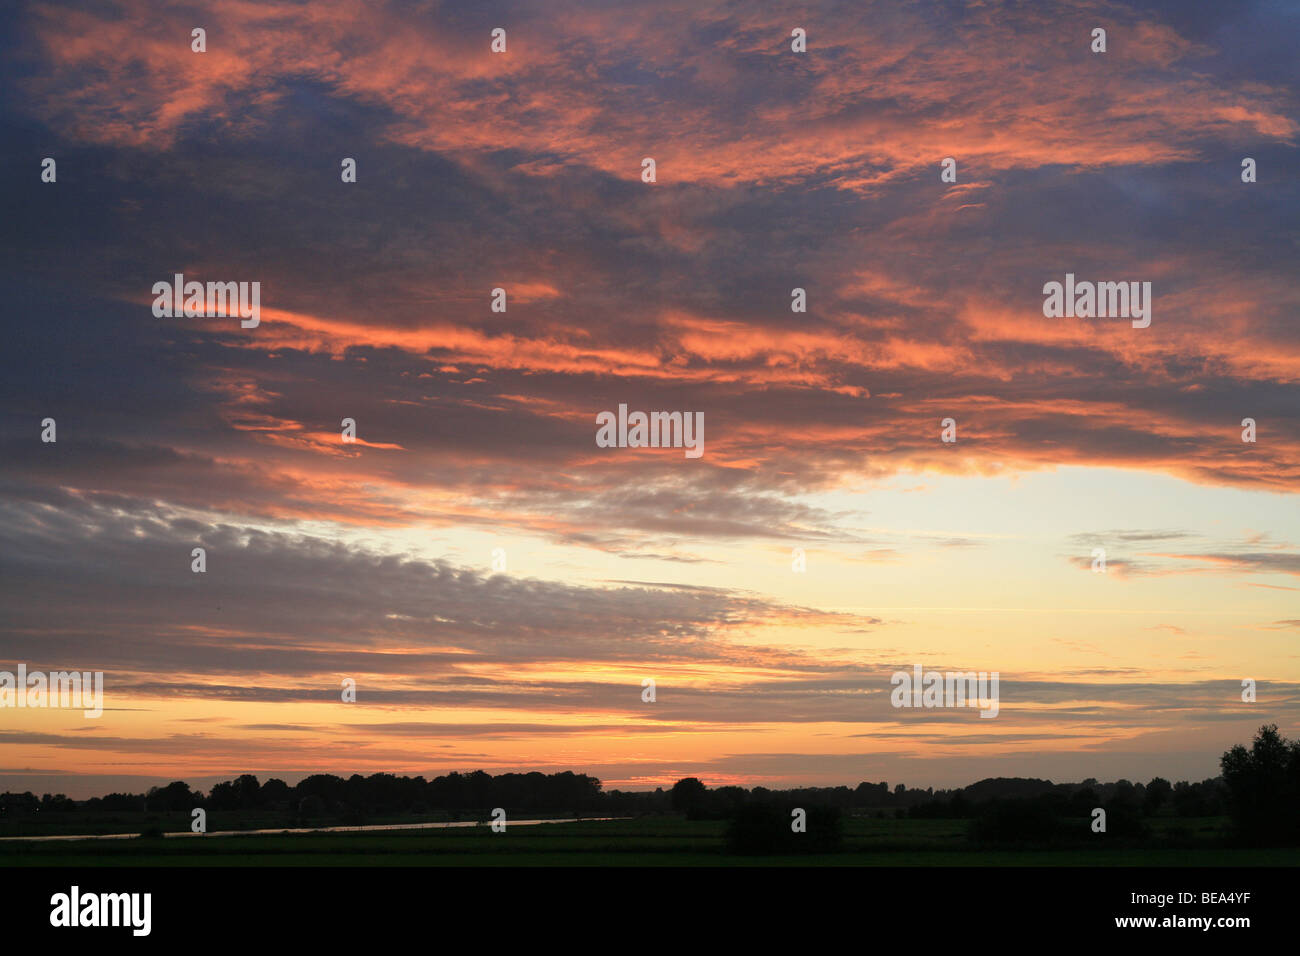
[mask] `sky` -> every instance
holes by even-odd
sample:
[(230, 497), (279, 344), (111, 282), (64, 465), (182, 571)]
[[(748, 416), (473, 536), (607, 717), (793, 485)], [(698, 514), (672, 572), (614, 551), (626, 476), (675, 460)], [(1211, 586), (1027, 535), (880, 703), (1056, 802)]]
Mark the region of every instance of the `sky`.
[[(0, 15), (0, 303), (0, 669), (103, 671), (104, 716), (68, 709), (0, 709), (0, 788), (86, 796), (183, 780), (197, 787), (244, 772), (294, 781), (313, 772), (583, 771), (618, 789), (653, 789), (692, 774), (710, 784), (959, 786), (987, 777), (1203, 780), (1264, 722), (1300, 733), (1300, 290), (1299, 7), (1290, 2), (732, 2), (120, 2), (8, 4)], [(912, 669), (998, 672), (1000, 710), (892, 707), (891, 674)], [(619, 408), (703, 415), (704, 450), (599, 446), (596, 416)], [(1044, 284), (1077, 280), (1151, 283), (1150, 319), (1046, 317)], [(186, 280), (260, 283), (260, 320), (155, 315), (153, 284)]]

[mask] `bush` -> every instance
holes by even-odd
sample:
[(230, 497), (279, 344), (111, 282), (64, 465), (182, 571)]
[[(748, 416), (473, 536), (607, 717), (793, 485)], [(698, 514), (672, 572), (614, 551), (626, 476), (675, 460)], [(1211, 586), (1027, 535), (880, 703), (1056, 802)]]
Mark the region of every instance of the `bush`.
[(726, 832), (726, 849), (728, 853), (740, 855), (774, 855), (827, 853), (840, 851), (843, 846), (843, 818), (840, 809), (831, 807), (807, 807), (806, 832), (798, 833), (792, 830), (792, 808), (768, 804), (751, 804), (737, 809), (732, 816)]
[(1004, 800), (991, 802), (983, 807), (971, 826), (969, 832), (971, 838), (977, 842), (1018, 844), (1023, 843), (1043, 844), (1064, 836), (1064, 828), (1056, 813), (1050, 808), (1037, 801)]
[(1148, 825), (1136, 805), (1113, 801), (1105, 807), (1107, 828), (1105, 834), (1093, 833), (1091, 809), (1081, 809), (1047, 797), (1029, 800), (997, 800), (984, 805), (969, 829), (970, 838), (976, 843), (1041, 845), (1085, 842), (1091, 839), (1140, 839), (1149, 835)]

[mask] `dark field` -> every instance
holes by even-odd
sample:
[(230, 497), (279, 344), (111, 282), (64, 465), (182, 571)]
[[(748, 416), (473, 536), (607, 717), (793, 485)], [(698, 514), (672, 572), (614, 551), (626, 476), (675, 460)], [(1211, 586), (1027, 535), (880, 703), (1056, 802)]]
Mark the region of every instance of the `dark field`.
[(497, 834), (486, 828), (384, 832), (242, 835), (183, 838), (142, 837), (122, 840), (0, 843), (0, 866), (552, 866), (760, 866), (783, 865), (808, 866), (1292, 866), (1300, 864), (1300, 851), (1293, 849), (1247, 849), (1225, 845), (1225, 818), (1183, 818), (1154, 821), (1153, 834), (1141, 845), (1106, 839), (1104, 833), (1063, 848), (982, 847), (969, 842), (965, 820), (923, 820), (852, 817), (845, 822), (844, 850), (820, 855), (740, 856), (724, 853), (724, 821), (693, 821), (672, 817), (648, 817), (633, 820), (580, 822), (514, 827)]

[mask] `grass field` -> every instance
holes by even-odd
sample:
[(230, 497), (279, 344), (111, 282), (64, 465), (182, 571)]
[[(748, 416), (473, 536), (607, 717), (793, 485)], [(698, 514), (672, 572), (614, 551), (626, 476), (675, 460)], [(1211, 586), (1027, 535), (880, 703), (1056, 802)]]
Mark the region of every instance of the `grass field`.
[(649, 816), (641, 819), (519, 827), (495, 834), (488, 828), (383, 832), (244, 835), (178, 839), (147, 836), (130, 840), (0, 843), (0, 866), (249, 866), (716, 866), (720, 865), (955, 866), (1294, 866), (1300, 863), (1300, 853), (1293, 849), (1243, 849), (1222, 844), (1224, 821), (1218, 818), (1161, 820), (1149, 847), (1105, 845), (1100, 834), (1095, 848), (1083, 845), (1056, 849), (985, 849), (967, 842), (965, 820), (901, 820), (854, 817), (846, 822), (844, 851), (833, 854), (753, 857), (724, 854), (724, 823)]

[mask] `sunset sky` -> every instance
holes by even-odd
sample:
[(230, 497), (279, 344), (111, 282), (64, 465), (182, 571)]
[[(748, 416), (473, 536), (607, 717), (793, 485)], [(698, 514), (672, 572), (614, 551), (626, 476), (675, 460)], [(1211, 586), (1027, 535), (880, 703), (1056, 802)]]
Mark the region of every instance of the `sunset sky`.
[[(106, 711), (0, 709), (0, 789), (90, 795), (181, 780), (202, 788), (244, 771), (294, 781), (309, 773), (575, 770), (621, 789), (649, 789), (692, 774), (710, 784), (955, 786), (994, 776), (1204, 779), (1264, 722), (1300, 731), (1300, 6), (1292, 2), (595, 2), (113, 2), (8, 4), (0, 15), (0, 136), (3, 338), (0, 354), (0, 670), (103, 670)], [(915, 666), (1001, 673), (1000, 712), (890, 707), (890, 674)], [(1120, 318), (1044, 318), (1043, 284), (1065, 278), (1152, 283), (1151, 327)], [(596, 415), (619, 408), (704, 413), (704, 451), (596, 447)], [(192, 280), (261, 282), (261, 319), (154, 317), (152, 286), (179, 273)], [(943, 158), (957, 159), (957, 183), (940, 181)], [(806, 289), (807, 313), (791, 312), (791, 289)], [(191, 572), (192, 548), (206, 549), (207, 573)], [(507, 30), (507, 52), (489, 50), (494, 27)], [(1107, 30), (1107, 52), (1090, 51), (1094, 27)], [(807, 30), (807, 53), (791, 51), (793, 28)]]

